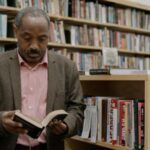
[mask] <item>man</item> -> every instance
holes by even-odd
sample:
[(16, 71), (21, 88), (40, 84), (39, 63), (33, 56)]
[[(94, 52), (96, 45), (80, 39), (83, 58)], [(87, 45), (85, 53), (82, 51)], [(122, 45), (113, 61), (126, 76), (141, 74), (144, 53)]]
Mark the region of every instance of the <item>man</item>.
[[(76, 134), (78, 130), (82, 127), (83, 114), (82, 93), (81, 86), (79, 81), (78, 72), (74, 63), (64, 57), (47, 50), (47, 46), (50, 32), (51, 32), (49, 28), (50, 24), (49, 18), (44, 11), (36, 8), (29, 8), (22, 9), (15, 18), (14, 29), (15, 35), (18, 41), (18, 45), (17, 49), (4, 53), (0, 55), (0, 150), (23, 150), (27, 149), (40, 150), (48, 149), (46, 150), (63, 150), (63, 138)], [(25, 114), (37, 119), (41, 120), (45, 117), (47, 113), (59, 109), (65, 109), (69, 114), (63, 121), (57, 120), (50, 122), (48, 126), (37, 139), (32, 139), (26, 134), (28, 131), (22, 127), (21, 123), (13, 121), (14, 113), (18, 108)]]

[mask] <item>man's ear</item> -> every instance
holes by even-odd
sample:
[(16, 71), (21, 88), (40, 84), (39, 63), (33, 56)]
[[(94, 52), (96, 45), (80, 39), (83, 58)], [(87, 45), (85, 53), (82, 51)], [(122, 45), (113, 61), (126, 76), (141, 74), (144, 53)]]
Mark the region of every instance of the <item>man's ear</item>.
[(18, 28), (17, 27), (13, 22), (13, 26), (14, 36), (17, 37)]

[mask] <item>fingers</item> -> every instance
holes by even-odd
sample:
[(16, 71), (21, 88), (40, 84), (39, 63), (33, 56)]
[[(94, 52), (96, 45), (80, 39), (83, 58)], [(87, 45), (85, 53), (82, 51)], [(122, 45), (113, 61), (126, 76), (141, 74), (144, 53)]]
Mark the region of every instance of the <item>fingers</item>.
[(5, 125), (7, 126), (7, 130), (12, 133), (23, 134), (27, 133), (27, 129), (26, 131), (22, 126), (22, 124), (9, 119), (7, 121), (6, 119)]
[(67, 131), (67, 125), (63, 122), (60, 120), (55, 120), (51, 122), (50, 122), (49, 126), (50, 126), (52, 132), (57, 135), (62, 134)]
[(22, 134), (27, 133), (27, 129), (26, 131), (23, 127), (22, 129), (22, 124), (17, 122), (13, 121), (14, 113), (16, 112), (12, 111), (8, 111), (10, 112), (4, 112), (2, 115), (2, 123), (4, 127), (7, 131), (11, 133)]

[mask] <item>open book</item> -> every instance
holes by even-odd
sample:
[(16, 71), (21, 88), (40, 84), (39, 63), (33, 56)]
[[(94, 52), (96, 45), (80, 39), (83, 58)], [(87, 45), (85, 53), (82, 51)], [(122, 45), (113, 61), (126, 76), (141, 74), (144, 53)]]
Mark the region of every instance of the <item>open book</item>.
[(42, 131), (48, 124), (48, 123), (54, 119), (62, 120), (66, 117), (68, 113), (66, 111), (62, 110), (57, 110), (53, 111), (48, 114), (47, 115), (43, 120), (42, 122), (37, 122), (39, 121), (34, 120), (28, 116), (27, 116), (23, 114), (22, 114), (20, 110), (17, 110), (15, 113), (15, 115), (13, 119), (14, 121), (22, 123), (23, 127), (24, 128), (28, 130), (28, 133), (27, 134), (33, 138), (38, 138)]

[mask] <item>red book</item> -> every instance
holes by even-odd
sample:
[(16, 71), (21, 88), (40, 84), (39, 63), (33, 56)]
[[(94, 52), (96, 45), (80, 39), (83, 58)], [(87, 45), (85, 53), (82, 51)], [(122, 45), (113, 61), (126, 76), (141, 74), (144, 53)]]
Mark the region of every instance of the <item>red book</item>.
[(123, 100), (119, 100), (119, 107), (120, 105), (119, 110), (119, 114), (120, 118), (118, 119), (120, 120), (119, 123), (120, 121), (119, 126), (119, 144), (125, 146), (125, 101)]
[(118, 132), (117, 134), (118, 126), (118, 100), (117, 99), (113, 99), (111, 100), (111, 104), (112, 118), (112, 123), (111, 121), (112, 127), (112, 139), (111, 143), (114, 144), (118, 143), (117, 142), (117, 138)]

